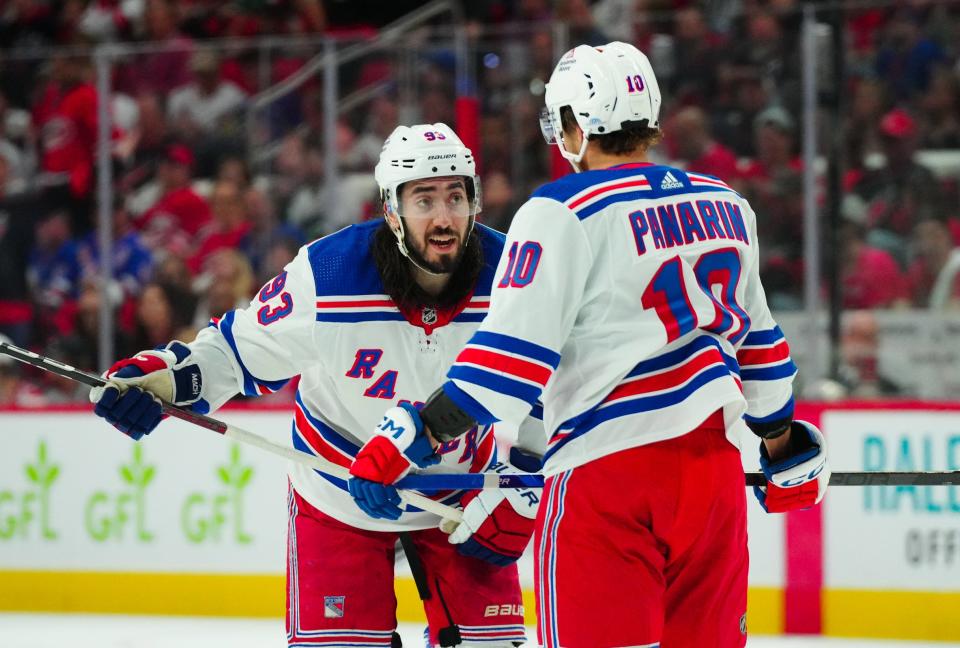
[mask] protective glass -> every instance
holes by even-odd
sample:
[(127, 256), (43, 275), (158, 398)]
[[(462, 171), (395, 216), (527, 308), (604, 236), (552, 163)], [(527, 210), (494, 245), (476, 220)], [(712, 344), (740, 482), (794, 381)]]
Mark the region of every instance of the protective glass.
[[(397, 207), (398, 214), (403, 218), (434, 220), (444, 214), (451, 218), (465, 219), (475, 216), (480, 210), (480, 181), (467, 177), (452, 179), (450, 183), (429, 186), (421, 185), (410, 188), (409, 184), (401, 189)], [(457, 180), (462, 180), (462, 184), (454, 189), (450, 186)]]

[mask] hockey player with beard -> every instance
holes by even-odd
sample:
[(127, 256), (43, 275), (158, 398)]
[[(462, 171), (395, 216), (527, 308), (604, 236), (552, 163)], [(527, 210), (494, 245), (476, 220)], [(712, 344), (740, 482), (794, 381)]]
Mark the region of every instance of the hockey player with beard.
[[(250, 397), (276, 391), (299, 374), (291, 439), (295, 448), (352, 469), (350, 483), (298, 465), (290, 468), (287, 616), (288, 643), (299, 646), (397, 646), (393, 550), (400, 534), (406, 533), (422, 560), (431, 592), (425, 601), (431, 645), (513, 647), (525, 642), (521, 596), (515, 562), (532, 536), (538, 491), (431, 494), (446, 504), (463, 504), (465, 520), (450, 538), (438, 529), (438, 516), (402, 504), (395, 488), (365, 479), (389, 459), (392, 479), (411, 471), (472, 472), (499, 469), (493, 426), (477, 426), (459, 439), (434, 449), (425, 439), (400, 451), (394, 438), (378, 428), (385, 403), (414, 412), (439, 381), (486, 314), (495, 271), (503, 246), (503, 235), (474, 222), (482, 197), (472, 154), (446, 124), (399, 126), (386, 142), (375, 172), (383, 201), (384, 221), (354, 225), (304, 246), (283, 272), (265, 285), (249, 305), (211, 322), (190, 345), (177, 342), (116, 363), (105, 375), (111, 384), (92, 393), (96, 413), (136, 440), (153, 430), (161, 418), (157, 397), (204, 413), (215, 410), (239, 392)], [(542, 424), (531, 416), (520, 427), (518, 445), (510, 451), (516, 465), (544, 450)], [(350, 492), (365, 494), (363, 508), (354, 503)], [(355, 461), (365, 443), (368, 451)]]

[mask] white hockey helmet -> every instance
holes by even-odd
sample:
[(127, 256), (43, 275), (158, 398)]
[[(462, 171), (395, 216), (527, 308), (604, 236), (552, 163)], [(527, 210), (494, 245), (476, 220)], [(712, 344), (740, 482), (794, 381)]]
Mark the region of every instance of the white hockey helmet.
[(481, 210), (481, 189), (473, 155), (451, 128), (442, 123), (398, 126), (385, 141), (375, 171), (375, 176), (385, 208), (398, 217), (399, 229), (393, 229), (401, 253), (411, 259), (404, 238), (403, 217), (416, 217), (412, 214), (404, 214), (400, 202), (399, 195), (402, 184), (416, 180), (453, 176), (464, 176), (469, 203), (467, 214), (470, 220), (467, 231), (467, 240), (472, 231), (476, 215)]
[[(647, 57), (633, 45), (615, 41), (599, 47), (581, 45), (569, 51), (560, 59), (545, 89), (545, 107), (541, 114), (541, 129), (548, 144), (557, 144), (563, 157), (571, 162), (578, 171), (590, 135), (604, 135), (632, 127), (659, 128), (660, 90), (653, 70)], [(579, 152), (567, 151), (562, 141), (561, 108), (569, 106), (585, 136)]]

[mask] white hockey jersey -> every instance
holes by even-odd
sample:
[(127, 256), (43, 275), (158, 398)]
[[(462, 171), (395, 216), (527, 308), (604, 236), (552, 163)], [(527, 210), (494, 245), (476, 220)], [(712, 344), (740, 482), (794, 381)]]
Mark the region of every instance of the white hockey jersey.
[(497, 273), (489, 314), (450, 370), (444, 390), (480, 423), (521, 420), (529, 411), (543, 418), (548, 438), (544, 472), (552, 475), (617, 451), (682, 435), (722, 407), (730, 441), (736, 444), (744, 420), (773, 421), (793, 415), (792, 381), (796, 370), (783, 335), (770, 314), (759, 278), (755, 214), (741, 196), (718, 179), (663, 166), (627, 164), (566, 176), (537, 190), (515, 215)]
[[(415, 313), (402, 313), (386, 294), (371, 254), (371, 240), (381, 221), (351, 226), (305, 246), (280, 275), (264, 286), (248, 308), (230, 312), (204, 329), (190, 346), (202, 371), (202, 401), (195, 406), (199, 410), (216, 409), (237, 393), (253, 396), (277, 391), (291, 378), (300, 374), (292, 431), (293, 447), (347, 467), (381, 420), (385, 408), (402, 401), (423, 402), (437, 388), (456, 355), (486, 315), (495, 267), (502, 251), (503, 235), (477, 224), (486, 262), (472, 294), (457, 308), (445, 312), (427, 308)], [(436, 526), (440, 518), (409, 506), (397, 522), (370, 518), (353, 503), (344, 481), (296, 464), (290, 466), (291, 485), (316, 508), (347, 524), (370, 530), (422, 529)], [(424, 472), (475, 472), (487, 470), (497, 459), (493, 425), (477, 428), (438, 449), (443, 460)], [(541, 423), (532, 419), (524, 424), (525, 448), (542, 453), (544, 436)], [(449, 504), (456, 504), (462, 492), (446, 492), (427, 495)]]

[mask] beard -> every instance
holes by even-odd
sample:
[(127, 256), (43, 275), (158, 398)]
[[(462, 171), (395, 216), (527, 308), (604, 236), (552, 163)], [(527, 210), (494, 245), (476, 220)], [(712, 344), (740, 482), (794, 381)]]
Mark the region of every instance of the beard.
[[(411, 238), (409, 228), (404, 228), (404, 241), (410, 258), (418, 265), (434, 273), (441, 274), (449, 274), (454, 272), (465, 252), (465, 248), (460, 236), (454, 229), (448, 227), (434, 230), (424, 236), (423, 246), (418, 246)], [(457, 245), (457, 254), (441, 254), (436, 262), (429, 262), (424, 255), (430, 239), (437, 237), (453, 237)]]
[[(416, 280), (413, 263), (400, 252), (395, 235), (385, 221), (374, 233), (371, 249), (374, 261), (386, 292), (400, 308), (416, 308), (424, 306), (431, 306), (443, 309), (456, 305), (472, 291), (484, 264), (484, 257), (478, 231), (475, 226), (465, 242), (461, 241), (457, 255), (444, 255), (438, 262), (432, 263), (426, 261), (421, 253), (411, 246), (409, 237), (405, 236), (408, 253), (415, 262), (433, 272), (451, 274), (448, 283), (438, 296), (430, 295), (420, 287)], [(434, 231), (431, 235), (457, 236), (455, 232), (447, 229)]]

